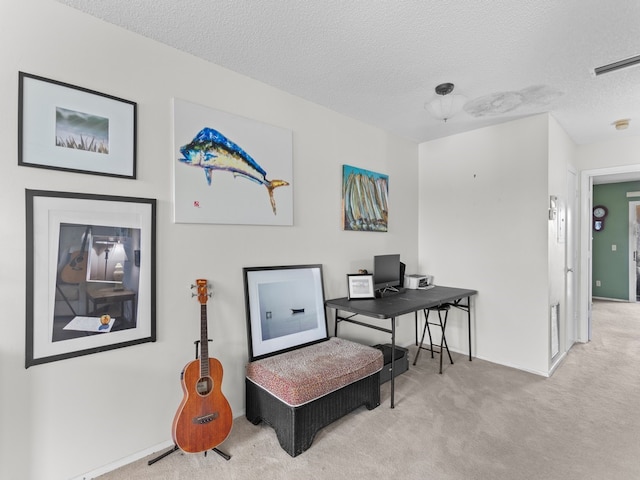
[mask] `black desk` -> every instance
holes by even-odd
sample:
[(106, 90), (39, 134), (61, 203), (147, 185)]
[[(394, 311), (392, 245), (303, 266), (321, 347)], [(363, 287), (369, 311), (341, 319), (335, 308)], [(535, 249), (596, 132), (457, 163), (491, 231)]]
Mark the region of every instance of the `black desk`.
[[(350, 300), (346, 297), (328, 300), (325, 303), (326, 307), (335, 309), (335, 331), (333, 335), (337, 336), (339, 323), (343, 321), (382, 331), (391, 334), (392, 353), (391, 358), (391, 395), (390, 406), (394, 409), (394, 378), (395, 350), (395, 318), (408, 313), (415, 313), (417, 324), (417, 312), (435, 306), (448, 303), (467, 312), (469, 327), (469, 357), (471, 361), (471, 319), (470, 304), (471, 296), (477, 294), (477, 290), (439, 286), (426, 290), (418, 290), (408, 289), (402, 293), (374, 299), (362, 299)], [(357, 315), (361, 315), (376, 319), (391, 319), (391, 329), (372, 324), (359, 321), (353, 318)], [(339, 310), (353, 314), (346, 317), (340, 315)], [(466, 305), (460, 302), (466, 298)]]
[[(136, 292), (129, 290), (116, 290), (113, 288), (101, 288), (97, 289), (87, 289), (86, 294), (86, 311), (91, 313), (93, 315), (97, 315), (96, 311), (99, 305), (103, 305), (120, 304), (120, 311), (119, 315), (125, 320), (124, 313), (124, 302), (131, 301), (131, 309), (132, 313), (131, 318), (127, 322), (135, 326), (137, 320), (136, 316), (137, 312), (136, 299)], [(89, 309), (89, 302), (93, 303), (93, 311)], [(107, 311), (112, 316), (116, 316), (115, 312)]]

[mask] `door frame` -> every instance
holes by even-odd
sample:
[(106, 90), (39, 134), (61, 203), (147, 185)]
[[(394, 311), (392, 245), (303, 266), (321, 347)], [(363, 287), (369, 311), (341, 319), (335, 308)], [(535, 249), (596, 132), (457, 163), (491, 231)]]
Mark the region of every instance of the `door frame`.
[(566, 224), (565, 230), (566, 234), (565, 253), (565, 302), (564, 341), (564, 352), (568, 351), (577, 340), (578, 325), (579, 319), (579, 291), (578, 282), (579, 278), (577, 273), (579, 261), (578, 250), (578, 231), (579, 191), (578, 172), (573, 168), (569, 168), (567, 174), (567, 201), (565, 214)]
[(628, 250), (629, 272), (629, 302), (637, 302), (637, 270), (636, 255), (638, 255), (638, 226), (640, 222), (638, 222), (637, 207), (640, 207), (640, 201), (637, 200), (628, 202), (629, 226), (629, 243)]
[(591, 283), (592, 275), (592, 218), (593, 186), (594, 180), (612, 180), (611, 183), (638, 180), (640, 176), (640, 165), (627, 165), (623, 166), (586, 170), (581, 171), (580, 186), (580, 275), (579, 302), (578, 341), (587, 342), (591, 340), (591, 319), (592, 287)]

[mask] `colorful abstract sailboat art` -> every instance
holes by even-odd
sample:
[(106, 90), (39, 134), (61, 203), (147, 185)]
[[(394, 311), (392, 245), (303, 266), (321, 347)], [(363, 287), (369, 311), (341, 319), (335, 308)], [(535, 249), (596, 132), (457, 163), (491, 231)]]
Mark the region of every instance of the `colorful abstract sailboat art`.
[(388, 176), (374, 172), (343, 164), (343, 177), (342, 196), (343, 230), (386, 232), (388, 223)]

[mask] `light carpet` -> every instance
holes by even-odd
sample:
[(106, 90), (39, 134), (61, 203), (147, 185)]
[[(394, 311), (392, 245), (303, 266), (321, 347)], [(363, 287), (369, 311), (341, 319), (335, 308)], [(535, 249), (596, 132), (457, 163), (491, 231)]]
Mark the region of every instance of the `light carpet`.
[[(207, 455), (176, 452), (150, 466), (146, 463), (158, 453), (101, 476), (100, 480), (133, 479), (219, 479), (258, 480), (370, 478), (458, 480), (599, 479), (640, 480), (640, 304), (596, 301), (593, 308), (593, 340), (586, 344), (575, 344), (553, 376), (547, 378), (477, 359), (470, 362), (464, 354), (453, 354), (454, 366), (445, 361), (444, 374), (438, 375), (438, 359), (422, 353), (417, 365), (396, 379), (396, 409), (389, 409), (390, 383), (382, 384), (380, 406), (371, 411), (362, 407), (321, 430), (307, 451), (293, 459), (280, 448), (273, 429), (263, 424), (254, 426), (243, 417), (235, 419), (231, 434), (219, 448), (233, 457), (228, 461), (212, 452)], [(416, 349), (412, 346), (409, 356), (412, 362)]]

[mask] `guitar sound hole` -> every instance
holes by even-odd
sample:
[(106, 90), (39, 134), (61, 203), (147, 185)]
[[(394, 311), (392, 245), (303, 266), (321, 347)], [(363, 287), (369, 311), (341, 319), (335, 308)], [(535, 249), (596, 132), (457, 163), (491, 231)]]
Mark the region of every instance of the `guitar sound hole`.
[(209, 377), (203, 377), (198, 380), (198, 381), (196, 385), (196, 390), (199, 395), (206, 395), (210, 393), (213, 387), (213, 383), (211, 378)]

